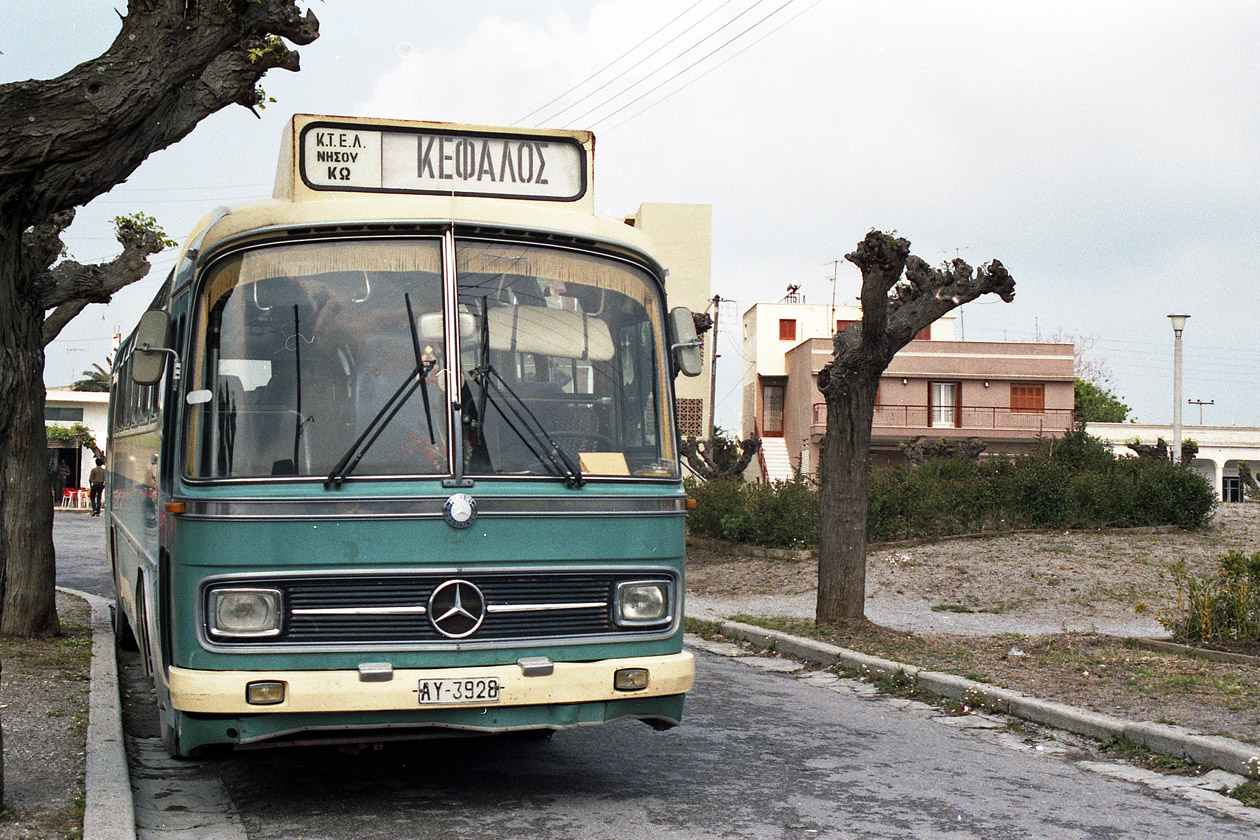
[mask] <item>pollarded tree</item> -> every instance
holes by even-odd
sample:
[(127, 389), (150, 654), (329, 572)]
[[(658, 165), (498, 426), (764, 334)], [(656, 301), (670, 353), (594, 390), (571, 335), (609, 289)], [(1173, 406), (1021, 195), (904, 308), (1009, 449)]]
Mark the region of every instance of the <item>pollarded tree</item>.
[(42, 427), (44, 343), (89, 302), (106, 302), (118, 288), (145, 276), (148, 256), (159, 247), (142, 229), (126, 233), (123, 256), (101, 267), (59, 262), (60, 236), (72, 218), (73, 209), (121, 184), (150, 154), (182, 139), (204, 118), (233, 103), (252, 108), (262, 101), (258, 81), (271, 68), (298, 70), (298, 55), (285, 44), (308, 44), (318, 36), (318, 21), (290, 0), (130, 0), (119, 34), (105, 53), (54, 79), (0, 84), (0, 453), (6, 454), (2, 483), (4, 536), (0, 560), (0, 634), (41, 635), (57, 633), (49, 488)]
[(976, 271), (959, 258), (936, 270), (909, 253), (909, 241), (873, 230), (846, 259), (862, 270), (861, 321), (834, 336), (834, 356), (819, 373), (818, 384), (827, 404), (826, 433), (820, 461), (821, 491), (821, 520), (816, 621), (821, 622), (864, 618), (867, 494), (873, 412), (880, 377), (896, 353), (922, 329), (956, 307), (991, 292), (1008, 302), (1014, 299), (1014, 280), (997, 259)]

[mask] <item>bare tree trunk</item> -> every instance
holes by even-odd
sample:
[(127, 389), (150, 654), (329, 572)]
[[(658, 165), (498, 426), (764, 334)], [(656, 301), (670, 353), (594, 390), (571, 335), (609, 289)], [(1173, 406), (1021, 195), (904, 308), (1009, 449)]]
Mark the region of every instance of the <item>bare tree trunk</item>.
[(0, 634), (19, 636), (52, 636), (60, 633), (55, 601), (55, 558), (52, 539), (53, 512), (48, 465), (44, 413), (42, 310), (30, 310), (7, 326), (16, 332), (9, 337), (12, 344), (20, 348), (10, 410), (12, 421), (3, 470), (3, 493), (0, 497), (0, 514), (3, 524), (3, 551), (4, 561), (0, 601)]
[[(7, 454), (12, 437), (14, 414), (20, 391), (25, 392), (23, 353), (14, 341), (0, 342), (0, 455), (5, 456), (0, 463), (0, 508), (10, 495), (4, 477), (8, 460)], [(23, 312), (22, 297), (25, 290), (14, 283), (0, 283), (0, 335), (20, 335)], [(21, 277), (21, 229), (11, 224), (0, 224), (0, 277)], [(0, 539), (0, 605), (4, 599), (8, 562), (3, 539)]]
[(947, 312), (982, 295), (994, 292), (1007, 302), (1014, 298), (1014, 280), (996, 259), (973, 275), (972, 267), (957, 259), (936, 270), (909, 253), (909, 241), (872, 230), (846, 259), (862, 269), (862, 321), (835, 336), (833, 359), (819, 371), (817, 382), (827, 404), (827, 429), (821, 460), (819, 579), (815, 620), (823, 622), (864, 618), (865, 598), (867, 496), (872, 424), (879, 379), (895, 354), (921, 330)]
[(828, 405), (827, 428), (820, 459), (821, 489), (819, 568), (816, 619), (820, 623), (864, 618), (867, 494), (873, 409), (881, 367), (846, 384), (850, 398), (837, 403), (838, 412)]

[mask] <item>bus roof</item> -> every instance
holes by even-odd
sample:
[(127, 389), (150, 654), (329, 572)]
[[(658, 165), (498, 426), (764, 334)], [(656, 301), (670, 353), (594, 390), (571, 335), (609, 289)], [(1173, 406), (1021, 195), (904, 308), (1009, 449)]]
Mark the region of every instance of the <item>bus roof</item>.
[(587, 131), (509, 128), (432, 122), (295, 114), (285, 128), (273, 198), (228, 209), (222, 207), (201, 220), (185, 245), (203, 254), (222, 241), (255, 232), (355, 223), (412, 225), (445, 224), (458, 227), (515, 229), (552, 232), (606, 243), (650, 255), (650, 242), (640, 231), (622, 222), (594, 216), (593, 187), (594, 135)]

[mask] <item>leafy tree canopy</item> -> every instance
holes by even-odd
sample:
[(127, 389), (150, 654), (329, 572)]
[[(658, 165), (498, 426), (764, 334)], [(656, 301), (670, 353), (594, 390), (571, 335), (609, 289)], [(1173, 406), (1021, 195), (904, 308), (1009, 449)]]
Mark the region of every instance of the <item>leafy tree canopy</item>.
[(1078, 422), (1082, 423), (1099, 422), (1121, 423), (1126, 421), (1131, 410), (1116, 394), (1094, 382), (1079, 379), (1075, 380), (1075, 406)]
[(110, 374), (108, 370), (100, 365), (94, 363), (91, 370), (82, 371), (84, 378), (76, 381), (72, 384), (71, 389), (78, 392), (108, 392), (110, 387)]

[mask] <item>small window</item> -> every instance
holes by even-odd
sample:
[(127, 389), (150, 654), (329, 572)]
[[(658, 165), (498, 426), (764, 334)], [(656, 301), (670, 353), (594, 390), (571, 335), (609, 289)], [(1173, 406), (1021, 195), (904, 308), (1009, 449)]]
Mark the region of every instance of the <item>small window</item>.
[(850, 326), (858, 322), (855, 320), (848, 320), (838, 319), (836, 322), (836, 331), (837, 333), (845, 331)]
[(797, 335), (796, 330), (796, 319), (779, 319), (779, 340), (795, 340)]
[(64, 407), (46, 406), (45, 411), (45, 421), (54, 422), (82, 422), (83, 418), (83, 409), (80, 407)]
[(1031, 385), (1027, 384), (1012, 384), (1010, 390), (1011, 396), (1010, 407), (1012, 412), (1029, 413), (1045, 413), (1045, 402), (1044, 385), (1040, 384)]
[(935, 427), (961, 427), (960, 383), (954, 382), (932, 382), (929, 386), (929, 425)]
[(931, 324), (922, 328), (915, 335), (915, 340), (931, 340)]

